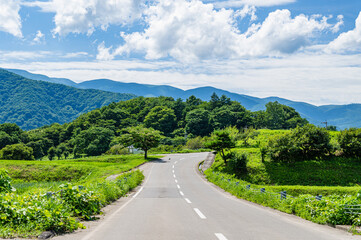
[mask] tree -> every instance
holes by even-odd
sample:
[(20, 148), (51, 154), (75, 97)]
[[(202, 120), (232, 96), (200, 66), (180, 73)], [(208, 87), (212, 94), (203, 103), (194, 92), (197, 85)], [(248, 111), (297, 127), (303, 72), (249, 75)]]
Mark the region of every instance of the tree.
[(106, 128), (100, 127), (92, 127), (90, 128), (82, 131), (75, 137), (74, 142), (74, 149), (76, 149), (75, 153), (77, 154), (81, 153), (86, 154), (90, 156), (96, 156), (106, 152), (109, 149), (111, 141), (114, 136), (114, 132)]
[(35, 158), (35, 159), (39, 159), (43, 157), (44, 155), (43, 147), (43, 142), (39, 140), (37, 141), (32, 141), (26, 144), (26, 146), (31, 147), (33, 150), (33, 154)]
[(186, 130), (188, 134), (192, 134), (196, 136), (204, 136), (208, 135), (211, 131), (210, 122), (210, 114), (208, 110), (202, 109), (196, 109), (187, 113), (186, 118)]
[(361, 158), (361, 129), (352, 128), (350, 129), (342, 130), (338, 138), (339, 143), (342, 151), (343, 153), (346, 157), (350, 157)]
[(177, 124), (176, 122), (176, 118), (175, 114), (173, 110), (165, 106), (157, 106), (151, 109), (151, 110), (146, 116), (144, 120), (144, 125), (149, 128), (154, 128), (152, 129), (158, 130), (164, 133), (164, 135), (169, 136), (174, 130)]
[(292, 162), (296, 161), (313, 160), (323, 158), (329, 155), (332, 150), (332, 146), (330, 143), (330, 138), (329, 134), (326, 129), (317, 127), (310, 124), (308, 124), (302, 127), (298, 127), (290, 132), (280, 136), (278, 136), (270, 140), (268, 144), (268, 149), (271, 155), (271, 158), (276, 161)]
[(296, 112), (294, 108), (284, 105), (281, 104), (276, 101), (277, 102), (270, 102), (266, 104), (266, 110), (265, 114), (266, 126), (270, 129), (289, 129), (294, 128), (298, 126), (302, 126), (308, 123), (307, 119), (302, 118), (298, 112)]
[(3, 131), (1, 131), (0, 134), (0, 149), (4, 148), (5, 146), (13, 144), (13, 140), (11, 136), (5, 132)]
[(243, 129), (242, 133), (239, 134), (241, 140), (242, 138), (243, 142), (243, 145), (247, 147), (249, 145), (248, 140), (251, 139), (252, 139), (259, 135), (259, 132), (254, 130), (253, 128), (245, 128), (247, 129)]
[(152, 128), (146, 128), (142, 126), (138, 126), (134, 127), (129, 127), (124, 130), (128, 133), (121, 136), (122, 142), (124, 146), (128, 146), (132, 145), (136, 148), (138, 148), (144, 151), (144, 158), (147, 159), (148, 155), (147, 153), (149, 149), (153, 148), (158, 146), (160, 141), (162, 137), (159, 131), (155, 130)]
[(54, 147), (50, 147), (52, 148), (49, 148), (48, 152), (48, 156), (49, 160), (53, 160), (56, 154), (56, 149)]
[(33, 151), (34, 150), (30, 147), (25, 146), (27, 145), (21, 144), (14, 144), (12, 145), (8, 145), (1, 150), (0, 153), (2, 159), (11, 160), (34, 160)]
[(206, 142), (206, 147), (217, 151), (221, 156), (225, 163), (226, 166), (227, 164), (227, 160), (229, 156), (226, 153), (226, 151), (230, 150), (230, 149), (235, 147), (235, 140), (232, 138), (231, 133), (229, 130), (225, 129), (226, 130), (215, 130), (212, 134), (210, 140), (211, 141)]

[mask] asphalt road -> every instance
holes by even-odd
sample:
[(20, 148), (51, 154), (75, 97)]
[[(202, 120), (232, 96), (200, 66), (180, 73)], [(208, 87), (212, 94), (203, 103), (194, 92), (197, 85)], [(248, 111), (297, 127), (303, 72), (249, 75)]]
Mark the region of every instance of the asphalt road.
[(107, 213), (105, 219), (83, 231), (65, 236), (59, 236), (54, 239), (109, 240), (122, 239), (127, 240), (146, 239), (169, 240), (184, 239), (191, 240), (216, 239), (223, 240), (227, 239), (248, 240), (333, 240), (360, 239), (360, 237), (326, 226), (315, 224), (291, 215), (286, 214), (235, 198), (220, 190), (204, 180), (197, 171), (197, 163), (205, 158), (208, 153), (196, 153), (194, 154), (176, 154), (167, 156), (162, 160), (144, 165), (143, 169), (146, 176), (145, 182), (137, 192), (113, 205)]

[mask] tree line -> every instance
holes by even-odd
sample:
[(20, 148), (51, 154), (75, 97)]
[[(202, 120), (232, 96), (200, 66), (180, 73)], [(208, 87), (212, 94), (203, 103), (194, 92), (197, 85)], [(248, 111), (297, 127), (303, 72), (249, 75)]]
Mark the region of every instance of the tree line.
[[(0, 124), (0, 148), (2, 152), (2, 158), (12, 158), (10, 152), (18, 152), (21, 147), (24, 151), (22, 158), (37, 159), (47, 156), (51, 159), (58, 158), (66, 158), (71, 155), (78, 157), (83, 155), (90, 156), (100, 155), (108, 151), (112, 146), (119, 145), (136, 144), (134, 132), (148, 131), (147, 135), (153, 135), (155, 140), (164, 145), (184, 145), (187, 141), (209, 136), (215, 130), (232, 126), (238, 129), (260, 128), (277, 129), (290, 129), (307, 124), (307, 120), (303, 118), (292, 108), (273, 101), (265, 105), (265, 110), (253, 112), (246, 109), (237, 101), (233, 101), (224, 95), (220, 97), (214, 92), (209, 102), (192, 96), (185, 100), (168, 97), (158, 97), (150, 98), (140, 97), (108, 105), (81, 115), (73, 121), (62, 125), (57, 123), (28, 131), (23, 131), (18, 125), (11, 123)], [(155, 145), (150, 144), (153, 148)]]

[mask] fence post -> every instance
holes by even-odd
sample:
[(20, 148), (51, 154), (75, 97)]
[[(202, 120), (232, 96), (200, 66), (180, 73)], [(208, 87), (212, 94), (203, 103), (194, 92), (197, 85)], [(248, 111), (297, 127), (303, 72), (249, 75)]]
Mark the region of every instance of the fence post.
[(246, 188), (248, 191), (250, 189), (250, 185), (247, 185)]
[(287, 197), (287, 192), (285, 191), (281, 191), (280, 195), (281, 193), (281, 200), (288, 198)]
[(261, 188), (260, 191), (261, 193), (265, 193), (265, 188)]
[(322, 195), (318, 195), (314, 198), (316, 198), (316, 200), (320, 201), (322, 199)]

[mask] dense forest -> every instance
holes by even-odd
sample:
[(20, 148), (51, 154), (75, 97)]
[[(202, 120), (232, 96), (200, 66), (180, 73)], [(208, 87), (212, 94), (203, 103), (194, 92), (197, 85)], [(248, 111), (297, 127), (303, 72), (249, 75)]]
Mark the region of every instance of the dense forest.
[(46, 155), (52, 160), (55, 156), (67, 158), (70, 154), (79, 155), (99, 155), (106, 152), (113, 146), (123, 144), (120, 137), (129, 134), (129, 127), (141, 126), (146, 129), (150, 129), (160, 135), (160, 144), (176, 146), (183, 145), (190, 140), (209, 136), (214, 130), (232, 126), (238, 129), (262, 128), (275, 129), (288, 129), (307, 124), (307, 120), (302, 118), (293, 108), (274, 102), (267, 103), (265, 111), (249, 112), (238, 102), (232, 101), (224, 95), (220, 97), (213, 93), (210, 101), (206, 102), (192, 96), (185, 100), (168, 97), (147, 98), (141, 97), (110, 104), (82, 115), (70, 123), (62, 124), (54, 124), (25, 132), (15, 124), (0, 124), (0, 148), (9, 152), (18, 152), (17, 149), (22, 149), (27, 158), (34, 159), (27, 153), (31, 152), (35, 159), (39, 159)]
[(72, 121), (82, 114), (111, 103), (130, 99), (135, 97), (135, 95), (129, 94), (125, 94), (113, 93), (90, 89), (83, 90), (59, 84), (55, 84), (41, 81), (30, 80), (5, 70), (0, 69), (0, 123), (8, 122), (18, 124), (23, 130), (29, 130), (56, 122), (61, 124)]

